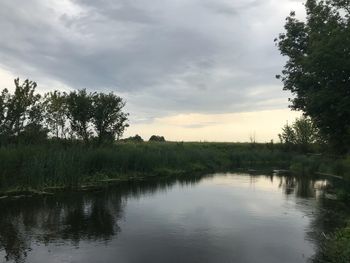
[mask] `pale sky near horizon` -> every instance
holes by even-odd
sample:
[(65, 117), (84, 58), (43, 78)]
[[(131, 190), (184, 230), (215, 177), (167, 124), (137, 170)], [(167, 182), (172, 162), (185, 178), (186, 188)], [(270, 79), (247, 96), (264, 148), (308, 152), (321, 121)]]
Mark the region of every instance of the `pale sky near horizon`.
[(277, 140), (277, 134), (286, 122), (291, 122), (301, 114), (288, 110), (288, 98), (290, 94), (282, 90), (282, 85), (274, 76), (282, 70), (285, 58), (281, 57), (273, 41), (283, 29), (285, 18), (293, 9), (300, 18), (304, 16), (303, 0), (156, 0), (145, 2), (141, 0), (55, 0), (51, 1), (37, 0), (13, 0), (0, 2), (0, 28), (2, 35), (0, 42), (0, 89), (13, 87), (13, 78), (18, 76), (22, 79), (28, 78), (37, 81), (40, 93), (55, 89), (66, 90), (85, 88), (91, 91), (113, 91), (127, 100), (126, 111), (130, 113), (130, 126), (124, 136), (139, 134), (146, 139), (153, 134), (164, 135), (168, 140), (189, 141), (249, 141), (249, 137), (255, 135), (257, 141)]

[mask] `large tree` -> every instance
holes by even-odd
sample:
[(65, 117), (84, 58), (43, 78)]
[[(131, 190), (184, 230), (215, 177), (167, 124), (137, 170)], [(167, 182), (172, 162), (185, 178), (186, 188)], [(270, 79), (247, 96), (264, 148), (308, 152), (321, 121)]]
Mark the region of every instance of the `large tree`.
[(281, 54), (288, 57), (281, 76), (276, 76), (282, 79), (285, 90), (291, 91), (294, 96), (290, 99), (293, 109), (303, 111), (306, 116), (310, 116), (326, 140), (338, 150), (347, 153), (350, 149), (350, 0), (333, 0), (327, 1), (307, 0), (305, 5), (307, 16), (305, 21), (298, 20), (293, 12), (287, 17), (285, 27), (286, 32), (279, 35), (276, 41)]

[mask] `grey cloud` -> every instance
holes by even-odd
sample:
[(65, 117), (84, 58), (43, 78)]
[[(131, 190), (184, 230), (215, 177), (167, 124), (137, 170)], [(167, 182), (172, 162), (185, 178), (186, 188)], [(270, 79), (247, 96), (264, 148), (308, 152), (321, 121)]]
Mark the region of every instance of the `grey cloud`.
[[(280, 71), (283, 61), (273, 44), (273, 38), (282, 30), (283, 18), (279, 24), (266, 21), (265, 16), (271, 17), (275, 1), (253, 0), (249, 1), (241, 0), (234, 1), (220, 0), (186, 0), (174, 1), (168, 0), (140, 1), (86, 0), (56, 1), (32, 0), (24, 1), (3, 1), (0, 5), (0, 28), (2, 35), (0, 42), (0, 66), (8, 68), (16, 75), (32, 78), (39, 83), (49, 80), (55, 80), (73, 88), (87, 88), (93, 90), (114, 90), (124, 96), (128, 102), (128, 108), (133, 118), (147, 120), (164, 115), (189, 112), (216, 113), (257, 110), (285, 106), (281, 104), (269, 104), (268, 101), (286, 98), (279, 83), (273, 76)], [(58, 8), (58, 3), (69, 3), (69, 5)], [(289, 0), (280, 0), (282, 5)], [(217, 13), (226, 14), (218, 17)]]
[(148, 23), (152, 23), (156, 22), (152, 13), (148, 13), (143, 10), (142, 7), (143, 6), (139, 7), (132, 2), (127, 0), (112, 1), (108, 0), (102, 0), (98, 1), (90, 0), (73, 0), (77, 4), (83, 6), (87, 8), (90, 14), (94, 13), (105, 17), (109, 20), (123, 21), (133, 23), (142, 23), (140, 24)]
[(251, 8), (255, 8), (261, 5), (264, 2), (257, 0), (236, 1), (216, 1), (206, 0), (202, 2), (204, 6), (205, 6), (210, 10), (217, 13), (227, 15), (239, 15), (241, 11), (242, 12), (246, 11)]

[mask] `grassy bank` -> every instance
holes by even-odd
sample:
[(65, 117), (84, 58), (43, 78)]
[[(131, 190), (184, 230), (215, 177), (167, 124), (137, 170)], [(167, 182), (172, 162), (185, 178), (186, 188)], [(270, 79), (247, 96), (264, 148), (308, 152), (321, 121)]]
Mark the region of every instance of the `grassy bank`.
[(348, 263), (350, 259), (350, 222), (348, 226), (338, 230), (329, 237), (324, 243), (320, 253), (319, 258), (315, 261), (317, 262), (340, 263)]
[(36, 145), (4, 146), (0, 148), (0, 193), (12, 189), (35, 189), (39, 190), (51, 187), (73, 187), (114, 179), (123, 179), (131, 177), (141, 177), (185, 174), (195, 172), (232, 171), (238, 169), (290, 169), (297, 173), (311, 173), (319, 171), (329, 173), (343, 174), (350, 160), (336, 160), (313, 155), (303, 155), (282, 151), (281, 145), (259, 144), (228, 143), (118, 143), (113, 145), (96, 147), (70, 143), (48, 142), (42, 145)]

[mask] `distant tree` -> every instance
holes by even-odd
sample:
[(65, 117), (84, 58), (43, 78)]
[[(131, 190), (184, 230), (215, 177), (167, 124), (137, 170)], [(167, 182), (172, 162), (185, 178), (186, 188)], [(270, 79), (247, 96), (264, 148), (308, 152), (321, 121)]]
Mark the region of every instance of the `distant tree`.
[(104, 141), (113, 140), (117, 137), (118, 140), (122, 135), (127, 126), (128, 128), (127, 119), (128, 114), (123, 112), (122, 110), (125, 105), (125, 103), (122, 98), (112, 93), (107, 94), (101, 93), (95, 93), (92, 97), (92, 122), (94, 126), (100, 143)]
[(133, 136), (123, 139), (123, 141), (132, 142), (142, 142), (144, 141), (141, 136), (140, 137), (137, 133), (135, 136)]
[(67, 117), (68, 113), (67, 104), (67, 94), (64, 92), (62, 93), (56, 90), (56, 91), (45, 94), (44, 102), (45, 114), (46, 123), (50, 129), (52, 136), (59, 138), (66, 138), (68, 133), (69, 133), (69, 129), (67, 123)]
[(49, 132), (52, 137), (61, 138), (66, 138), (68, 133), (72, 139), (76, 136), (87, 142), (93, 135), (97, 135), (98, 142), (113, 141), (120, 138), (128, 125), (128, 114), (122, 111), (125, 105), (123, 99), (111, 93), (107, 94), (101, 93), (89, 93), (84, 89), (68, 93), (56, 91), (45, 94), (44, 98), (35, 93), (36, 83), (32, 81), (26, 80), (20, 85), (19, 79), (15, 79), (15, 90), (13, 94), (6, 89), (0, 91), (0, 142), (5, 144), (9, 142), (23, 142), (27, 143), (38, 142), (47, 138)]
[(89, 93), (88, 94), (84, 88), (83, 90), (73, 91), (68, 94), (66, 99), (67, 107), (67, 114), (70, 121), (72, 131), (76, 133), (76, 134), (86, 142), (88, 142), (92, 134), (91, 127), (91, 122), (93, 115), (93, 107), (92, 100), (93, 102), (92, 94)]
[(293, 148), (298, 148), (304, 152), (310, 150), (310, 146), (318, 141), (318, 130), (312, 122), (310, 118), (302, 117), (297, 119), (292, 125), (286, 124), (282, 129), (282, 133), (278, 135), (282, 143), (286, 145), (288, 149), (295, 147)]
[(149, 140), (151, 142), (164, 142), (166, 141), (164, 137), (162, 136), (152, 135)]
[(331, 0), (327, 1), (307, 0), (305, 5), (306, 7), (307, 17), (305, 22), (299, 21), (293, 12), (287, 17), (285, 27), (286, 32), (279, 35), (276, 41), (281, 54), (289, 58), (282, 72), (282, 76), (276, 76), (282, 79), (284, 90), (290, 91), (296, 96), (291, 99), (293, 109), (303, 111), (306, 115), (310, 116), (324, 138), (340, 152), (346, 152), (350, 150), (350, 6), (350, 0)]

